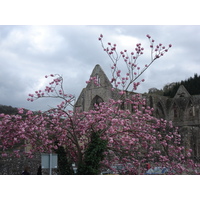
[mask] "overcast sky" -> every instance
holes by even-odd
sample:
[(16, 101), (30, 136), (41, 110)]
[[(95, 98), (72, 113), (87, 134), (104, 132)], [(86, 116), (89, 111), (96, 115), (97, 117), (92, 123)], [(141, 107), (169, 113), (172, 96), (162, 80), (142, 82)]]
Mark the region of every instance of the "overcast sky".
[(170, 51), (152, 65), (141, 78), (145, 78), (145, 82), (138, 88), (138, 92), (148, 92), (148, 89), (154, 87), (161, 89), (165, 85), (169, 83), (184, 80), (195, 74), (200, 74), (200, 26), (157, 26), (134, 25), (124, 26), (99, 26), (70, 25), (52, 26), (6, 26), (2, 25), (0, 28), (0, 104), (9, 105), (16, 107), (22, 107), (33, 110), (46, 109), (55, 104), (54, 100), (48, 101), (42, 99), (32, 103), (27, 101), (28, 95), (36, 90), (43, 89), (47, 82), (45, 75), (57, 73), (64, 77), (64, 85), (66, 93), (70, 93), (74, 94), (78, 97), (82, 89), (86, 85), (85, 81), (87, 81), (95, 65), (100, 64), (109, 78), (111, 78), (111, 70), (110, 72), (111, 61), (102, 49), (98, 38), (100, 34), (103, 34), (105, 43), (109, 42), (117, 44), (119, 51), (126, 49), (130, 51), (134, 50), (136, 43), (140, 42), (145, 49), (144, 56), (140, 58), (141, 64), (150, 60), (150, 53), (149, 42), (145, 35), (150, 34), (156, 42), (166, 45), (172, 44)]

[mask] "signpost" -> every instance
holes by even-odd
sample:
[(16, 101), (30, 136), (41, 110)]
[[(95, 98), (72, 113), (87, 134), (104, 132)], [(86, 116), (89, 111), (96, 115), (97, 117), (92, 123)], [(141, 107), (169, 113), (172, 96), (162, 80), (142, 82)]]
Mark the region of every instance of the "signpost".
[(52, 170), (53, 168), (57, 168), (57, 163), (58, 161), (57, 154), (51, 154), (53, 153), (48, 154), (46, 153), (42, 153), (41, 156), (42, 169), (49, 169), (49, 175), (52, 175)]

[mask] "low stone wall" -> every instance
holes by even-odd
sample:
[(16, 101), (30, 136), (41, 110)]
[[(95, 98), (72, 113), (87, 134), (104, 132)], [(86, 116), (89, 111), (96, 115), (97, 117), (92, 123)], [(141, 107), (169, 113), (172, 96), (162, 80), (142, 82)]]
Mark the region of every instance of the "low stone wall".
[(25, 167), (28, 167), (31, 175), (37, 175), (38, 168), (41, 164), (41, 156), (39, 153), (32, 158), (27, 158), (27, 157), (22, 155), (20, 158), (14, 157), (0, 157), (0, 175), (21, 175), (24, 170)]

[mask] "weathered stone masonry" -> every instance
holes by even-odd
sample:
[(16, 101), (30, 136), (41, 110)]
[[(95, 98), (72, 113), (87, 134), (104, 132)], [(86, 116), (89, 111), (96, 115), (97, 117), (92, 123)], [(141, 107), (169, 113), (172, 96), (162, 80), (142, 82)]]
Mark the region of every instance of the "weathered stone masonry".
[[(200, 160), (200, 95), (193, 95), (192, 97), (182, 84), (178, 90), (174, 98), (171, 98), (159, 95), (151, 94), (141, 94), (147, 101), (147, 105), (155, 109), (153, 115), (158, 118), (162, 118), (173, 122), (173, 125), (179, 127), (179, 131), (183, 138), (183, 143), (186, 148), (193, 148), (193, 156), (195, 160)], [(106, 75), (102, 69), (100, 65), (96, 65), (92, 72), (91, 77), (97, 77), (100, 84), (100, 86), (90, 83), (83, 89), (75, 105), (75, 108), (81, 111), (87, 111), (92, 108), (94, 104), (111, 99), (117, 99), (117, 93), (112, 91), (112, 86)]]

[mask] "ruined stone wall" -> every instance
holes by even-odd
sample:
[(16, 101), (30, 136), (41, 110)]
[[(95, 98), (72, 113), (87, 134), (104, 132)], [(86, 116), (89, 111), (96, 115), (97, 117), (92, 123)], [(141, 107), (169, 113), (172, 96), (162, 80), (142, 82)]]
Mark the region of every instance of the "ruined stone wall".
[(0, 157), (0, 175), (21, 175), (24, 170), (25, 167), (28, 167), (31, 175), (37, 175), (38, 168), (41, 164), (41, 158), (40, 154), (36, 154), (33, 158), (28, 158), (22, 155), (21, 156), (20, 158), (14, 157), (16, 156), (8, 157)]
[[(200, 124), (200, 95), (195, 95), (191, 96), (184, 86), (182, 84), (178, 90), (174, 97), (175, 98), (171, 98), (167, 97), (156, 94), (141, 94), (142, 97), (146, 99), (148, 106), (154, 108), (153, 115), (158, 118), (162, 118), (167, 120), (172, 121), (174, 126), (179, 127), (179, 132), (181, 133), (184, 143), (188, 149), (190, 146), (193, 150), (195, 156), (200, 158)], [(111, 98), (117, 100), (118, 96), (116, 92), (111, 91), (112, 86), (107, 77), (100, 66), (96, 65), (91, 75), (92, 76), (97, 76), (101, 82), (101, 86), (99, 88), (91, 83), (89, 83), (82, 94), (82, 101), (77, 101), (77, 105), (79, 105), (83, 110), (87, 111), (91, 109), (91, 105), (95, 96), (99, 96), (106, 102)]]
[(84, 107), (85, 109), (83, 110), (88, 111), (90, 108), (91, 110), (92, 103), (94, 98), (97, 96), (101, 98), (102, 98), (103, 101), (106, 102), (112, 97), (112, 91), (108, 89), (106, 89), (103, 87), (95, 87), (97, 88), (90, 89), (85, 91), (84, 96)]

